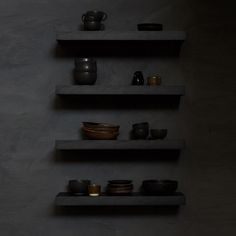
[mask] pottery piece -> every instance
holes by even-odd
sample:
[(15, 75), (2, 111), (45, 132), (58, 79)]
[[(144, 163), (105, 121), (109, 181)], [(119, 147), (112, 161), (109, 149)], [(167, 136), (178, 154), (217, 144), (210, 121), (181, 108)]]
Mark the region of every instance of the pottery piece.
[(79, 85), (91, 85), (95, 84), (95, 83), (97, 79), (97, 73), (95, 72), (83, 72), (77, 71), (75, 68), (74, 73), (74, 75), (75, 83)]
[(88, 21), (84, 22), (84, 30), (87, 31), (98, 31), (103, 29), (103, 24), (99, 23), (101, 22), (95, 21)]
[(85, 127), (89, 129), (91, 129), (95, 131), (103, 131), (118, 132), (120, 127), (119, 125), (115, 125), (106, 123), (102, 123), (88, 122), (83, 122), (84, 127)]
[(146, 122), (142, 123), (134, 124), (133, 127), (133, 131), (132, 129), (133, 138), (136, 139), (146, 139), (148, 137), (149, 133), (149, 124)]
[(133, 76), (132, 85), (144, 85), (144, 77), (142, 72), (140, 71), (136, 71)]
[(151, 129), (150, 132), (151, 135), (151, 139), (163, 139), (167, 136), (168, 130), (166, 129)]
[(86, 128), (87, 127), (82, 127), (82, 130), (84, 134), (88, 139), (97, 140), (113, 140), (117, 139), (117, 138), (119, 134), (119, 132), (102, 131), (96, 131)]
[(110, 180), (112, 181), (108, 181), (108, 183), (106, 191), (108, 195), (128, 195), (132, 194), (133, 189), (133, 185), (131, 180)]
[(154, 195), (158, 195), (162, 194), (165, 195), (172, 194), (176, 192), (178, 186), (178, 182), (173, 180), (144, 180), (142, 184), (142, 190), (144, 194)]
[(95, 60), (92, 58), (75, 58), (75, 70), (81, 72), (97, 72), (97, 65), (96, 60)]
[(69, 191), (74, 194), (79, 195), (87, 195), (88, 193), (88, 185), (90, 184), (90, 180), (79, 180), (81, 181), (75, 180), (70, 180), (68, 186)]
[(99, 196), (101, 193), (101, 186), (100, 185), (92, 184), (88, 186), (88, 187), (89, 196), (96, 197), (94, 196)]
[(149, 76), (147, 79), (147, 84), (151, 86), (156, 86), (161, 84), (161, 77), (158, 75), (154, 75), (156, 76)]
[(162, 24), (152, 23), (140, 23), (142, 24), (138, 24), (137, 27), (139, 31), (161, 31), (163, 30), (163, 26)]
[(108, 16), (105, 12), (94, 10), (92, 11), (88, 11), (84, 14), (82, 16), (82, 21), (85, 22), (89, 22), (94, 21), (99, 22), (104, 21), (106, 20)]

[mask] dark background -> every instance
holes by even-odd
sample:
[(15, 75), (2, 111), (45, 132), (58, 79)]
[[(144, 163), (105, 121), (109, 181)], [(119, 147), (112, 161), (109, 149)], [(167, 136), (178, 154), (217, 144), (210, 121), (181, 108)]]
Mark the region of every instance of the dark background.
[[(122, 236), (131, 235), (141, 236), (168, 235), (220, 235), (234, 236), (236, 232), (236, 190), (235, 186), (236, 170), (235, 146), (236, 134), (236, 116), (235, 43), (236, 39), (235, 30), (235, 7), (228, 1), (194, 0), (151, 0), (147, 1), (107, 0), (100, 1), (96, 0), (9, 0), (0, 2), (0, 82), (0, 231), (1, 236), (43, 235), (47, 236), (74, 235)], [(121, 109), (102, 107), (76, 109), (58, 108), (54, 92), (55, 86), (59, 84), (70, 84), (72, 79), (73, 58), (59, 58), (55, 56), (55, 32), (57, 28), (78, 27), (82, 13), (90, 9), (102, 9), (110, 15), (106, 23), (106, 29), (123, 30), (136, 30), (136, 23), (153, 21), (163, 23), (166, 30), (186, 30), (188, 37), (184, 44), (179, 58), (102, 58), (98, 60), (99, 74), (97, 84), (118, 85), (130, 84), (134, 70), (143, 70), (146, 76), (157, 73), (161, 74), (165, 85), (186, 85), (186, 94), (181, 101), (179, 109)], [(88, 178), (104, 185), (107, 179), (122, 178), (132, 178), (138, 187), (143, 178), (172, 178), (180, 181), (180, 190), (187, 194), (187, 205), (181, 208), (178, 214), (164, 214), (158, 211), (154, 214), (78, 214), (64, 214), (56, 212), (53, 205), (54, 197), (59, 191), (63, 191), (67, 182), (71, 178)], [(182, 138), (186, 140), (186, 147), (178, 161), (116, 161), (110, 156), (111, 161), (94, 160), (68, 161), (55, 159), (54, 139), (78, 139), (80, 123), (85, 120), (118, 123), (122, 125), (120, 139), (127, 138), (132, 122), (149, 121), (152, 127), (167, 127), (169, 131), (169, 138)]]

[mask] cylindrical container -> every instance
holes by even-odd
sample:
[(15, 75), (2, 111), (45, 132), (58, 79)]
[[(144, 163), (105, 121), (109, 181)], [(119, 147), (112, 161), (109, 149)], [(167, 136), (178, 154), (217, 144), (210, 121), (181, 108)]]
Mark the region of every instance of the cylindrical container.
[(136, 139), (146, 139), (148, 137), (149, 133), (149, 124), (146, 122), (142, 123), (134, 124), (133, 127), (133, 131), (132, 129), (133, 138)]
[(144, 77), (142, 72), (140, 71), (136, 71), (133, 76), (132, 85), (144, 85)]
[(97, 72), (97, 65), (96, 60), (95, 60), (92, 58), (75, 58), (75, 67), (76, 71), (85, 72)]
[(149, 76), (147, 79), (147, 84), (151, 86), (156, 86), (161, 84), (161, 77), (158, 75), (154, 75), (156, 76)]
[(89, 196), (96, 197), (94, 196), (99, 196), (101, 193), (101, 186), (100, 185), (92, 184), (88, 186), (88, 187)]

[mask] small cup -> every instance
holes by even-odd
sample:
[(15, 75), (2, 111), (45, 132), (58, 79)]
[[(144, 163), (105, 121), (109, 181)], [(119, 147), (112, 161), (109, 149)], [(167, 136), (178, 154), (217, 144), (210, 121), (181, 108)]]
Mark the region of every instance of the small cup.
[(146, 139), (148, 137), (149, 133), (149, 124), (146, 122), (142, 123), (134, 124), (133, 127), (133, 131), (132, 129), (133, 138), (136, 139)]
[(96, 21), (88, 21), (84, 22), (84, 30), (87, 31), (97, 31), (102, 30), (102, 26), (103, 26), (100, 22)]
[(133, 76), (132, 85), (144, 85), (144, 77), (142, 71), (136, 71)]
[(100, 195), (101, 193), (101, 186), (100, 185), (92, 184), (88, 186), (89, 197), (90, 196), (95, 197)]
[(82, 21), (84, 22), (93, 21), (102, 22), (100, 21), (105, 21), (107, 18), (108, 17), (106, 13), (101, 11), (94, 10), (92, 11), (88, 11), (84, 14), (82, 16)]
[(149, 76), (147, 79), (147, 84), (151, 86), (156, 86), (161, 84), (161, 77), (158, 75), (154, 75), (156, 76)]

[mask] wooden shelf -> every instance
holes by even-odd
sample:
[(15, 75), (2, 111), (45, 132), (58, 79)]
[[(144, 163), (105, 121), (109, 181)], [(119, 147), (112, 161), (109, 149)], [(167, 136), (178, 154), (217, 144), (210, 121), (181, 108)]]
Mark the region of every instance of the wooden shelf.
[(186, 38), (186, 33), (183, 31), (114, 31), (106, 30), (104, 31), (78, 31), (58, 32), (56, 38), (59, 44), (64, 47), (71, 48), (73, 53), (85, 55), (97, 55), (99, 54), (112, 56), (116, 55), (125, 55), (123, 54), (131, 55), (152, 56), (150, 55), (169, 54), (178, 55), (182, 44)]
[(73, 86), (67, 85), (58, 85), (60, 86), (56, 86), (56, 94), (59, 95), (66, 95), (87, 96), (96, 96), (100, 95), (105, 96), (121, 96), (119, 95), (126, 96), (181, 96), (185, 94), (185, 87), (183, 86), (137, 86), (115, 87), (109, 87), (99, 86), (93, 85), (95, 86), (90, 86), (82, 85), (84, 86), (74, 85)]
[(96, 150), (153, 150), (151, 151), (158, 150), (180, 150), (184, 148), (185, 144), (186, 143), (182, 140), (160, 140), (162, 141), (156, 140), (57, 140), (56, 143), (56, 149), (59, 150), (82, 150), (80, 151), (89, 150), (87, 151)]
[(185, 198), (184, 194), (180, 193), (177, 193), (173, 195), (169, 195), (165, 196), (164, 195), (156, 196), (149, 196), (139, 195), (138, 193), (128, 196), (109, 196), (103, 195), (98, 197), (82, 196), (78, 196), (72, 195), (69, 193), (59, 193), (56, 197), (55, 202), (56, 206), (78, 206), (82, 207), (87, 206), (89, 207), (94, 206), (135, 206), (177, 206), (184, 205), (186, 201)]
[(186, 38), (186, 33), (183, 31), (114, 31), (106, 30), (104, 31), (85, 31), (63, 32), (58, 32), (57, 35), (57, 40), (58, 42), (67, 41), (85, 41), (83, 40), (90, 41), (118, 41), (116, 40), (123, 41), (184, 41)]

